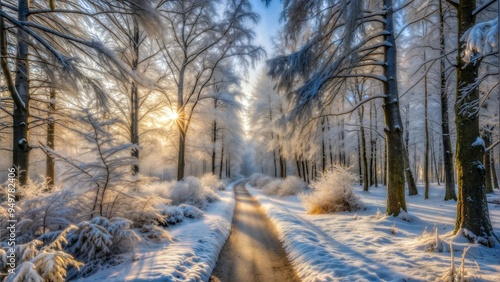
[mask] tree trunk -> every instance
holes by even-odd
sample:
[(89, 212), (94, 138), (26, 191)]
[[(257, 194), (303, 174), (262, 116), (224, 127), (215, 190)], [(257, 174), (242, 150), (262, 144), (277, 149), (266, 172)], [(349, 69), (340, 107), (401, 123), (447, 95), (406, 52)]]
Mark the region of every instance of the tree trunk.
[(493, 182), (493, 185), (494, 189), (499, 189), (499, 187), (497, 175), (496, 171), (495, 164), (494, 152), (492, 152), (491, 155), (491, 170)]
[[(490, 152), (485, 152), (483, 157), (483, 161), (485, 169), (485, 190), (487, 194), (489, 193), (493, 193), (493, 188), (491, 178), (491, 167), (490, 162), (491, 164), (490, 156)], [(487, 149), (491, 144), (491, 136), (489, 131), (489, 127), (486, 127), (484, 132), (483, 135), (485, 146)]]
[(282, 158), (282, 153), (279, 134), (276, 135), (276, 136), (278, 143), (278, 157), (280, 169), (280, 178), (286, 178), (286, 161), (285, 163), (283, 156)]
[(368, 180), (369, 178), (369, 186), (373, 186), (374, 184), (373, 166), (374, 158), (373, 154), (374, 150), (373, 145), (372, 139), (373, 141), (373, 116), (372, 118), (373, 113), (372, 109), (372, 105), (370, 102), (370, 133), (369, 137), (370, 141), (370, 153), (369, 155), (370, 157), (368, 169), (369, 173)]
[[(377, 164), (378, 160), (377, 143), (378, 138), (376, 134), (375, 136), (372, 140), (373, 152), (374, 165), (373, 169), (374, 173), (374, 183), (375, 187), (378, 187), (378, 171)], [(373, 106), (375, 108), (374, 113), (374, 129), (376, 133), (378, 131), (377, 120), (377, 111), (375, 107), (376, 106), (374, 103)]]
[(414, 178), (411, 168), (409, 159), (409, 155), (408, 151), (404, 145), (403, 148), (405, 152), (403, 156), (404, 161), (405, 173), (406, 180), (408, 188), (408, 194), (409, 196), (416, 195), (418, 194), (418, 190), (416, 186), (416, 181)]
[(301, 170), (300, 166), (300, 162), (297, 156), (296, 157), (296, 166), (297, 174), (299, 178), (302, 178)]
[(213, 123), (212, 137), (213, 136), (212, 140), (213, 144), (212, 142), (213, 149), (212, 147), (211, 162), (211, 167), (212, 175), (215, 175), (216, 173), (216, 163), (215, 165), (216, 159), (216, 146), (217, 136), (216, 138), (217, 130), (217, 123), (215, 120)]
[(453, 155), (450, 135), (448, 109), (448, 97), (446, 89), (445, 56), (444, 16), (442, 6), (442, 0), (440, 0), (439, 3), (440, 27), (440, 43), (441, 47), (440, 73), (440, 91), (441, 113), (441, 125), (443, 149), (443, 155), (445, 178), (445, 196), (444, 200), (457, 200), (455, 189), (455, 182), (453, 162)]
[[(28, 36), (20, 27), (17, 31), (17, 46), (16, 69), (15, 87), (21, 101), (25, 105), (15, 105), (13, 113), (13, 166), (15, 167), (20, 187), (27, 185), (29, 174), (29, 155), (30, 151), (29, 138), (29, 103), (30, 99), (29, 84), (28, 46)], [(29, 13), (29, 0), (18, 0), (18, 20), (22, 22), (27, 22)]]
[[(132, 82), (131, 93), (131, 123), (130, 121), (131, 128), (131, 143), (136, 145), (137, 147), (133, 148), (131, 152), (131, 156), (137, 159), (137, 163), (132, 166), (132, 174), (136, 176), (139, 172), (139, 134), (138, 130), (139, 120), (139, 98), (138, 87), (135, 82)], [(133, 58), (131, 67), (133, 71), (136, 71), (138, 67), (139, 57), (140, 35), (137, 20), (133, 19), (133, 37), (132, 41), (133, 49)]]
[(305, 161), (306, 175), (307, 179), (307, 183), (310, 183), (310, 179), (309, 168), (309, 164), (308, 160)]
[(220, 166), (219, 175), (219, 179), (222, 179), (223, 164), (224, 156), (224, 140), (222, 136), (221, 138), (221, 151)]
[(433, 169), (435, 176), (436, 177), (432, 178), (436, 180), (438, 185), (440, 185), (441, 179), (440, 181), (440, 176), (437, 159), (436, 158), (436, 152), (434, 138), (434, 133), (433, 135), (431, 131), (430, 138), (431, 136), (431, 148), (430, 146), (431, 154), (431, 161), (433, 165)]
[[(54, 88), (50, 89), (49, 113), (47, 127), (46, 146), (53, 150), (55, 149), (55, 125), (54, 116), (56, 108), (56, 101), (55, 103), (56, 96), (56, 92)], [(46, 178), (48, 191), (51, 191), (55, 183), (55, 160), (50, 154), (46, 154)]]
[(321, 122), (322, 128), (322, 138), (321, 143), (322, 163), (322, 172), (324, 173), (326, 170), (326, 158), (325, 133), (325, 127), (324, 122), (325, 124), (325, 118), (323, 118)]
[(384, 162), (383, 179), (383, 185), (386, 186), (387, 186), (387, 155), (387, 141), (385, 141), (384, 144)]
[(361, 138), (360, 131), (357, 132), (357, 137), (358, 145), (357, 143), (358, 151), (357, 149), (358, 155), (358, 166), (359, 184), (362, 185), (363, 183), (363, 168), (362, 155), (361, 142)]
[(416, 182), (413, 175), (409, 159), (409, 130), (408, 130), (410, 122), (409, 121), (410, 109), (409, 104), (405, 105), (406, 112), (405, 121), (405, 126), (407, 129), (404, 133), (404, 138), (406, 154), (404, 158), (405, 173), (408, 189), (408, 196), (417, 195), (418, 191), (416, 187)]
[(386, 96), (384, 99), (384, 113), (386, 124), (385, 131), (387, 143), (387, 179), (387, 214), (397, 216), (401, 210), (407, 211), (405, 195), (405, 170), (404, 163), (406, 152), (404, 148), (402, 135), (403, 127), (400, 114), (397, 78), (397, 67), (396, 44), (394, 36), (393, 19), (393, 0), (385, 0), (385, 6), (387, 7), (386, 20), (383, 28), (388, 32), (384, 37), (384, 41), (388, 43), (384, 48), (384, 59), (385, 63), (384, 68), (384, 73), (386, 80), (383, 84), (383, 89)]
[[(216, 147), (217, 141), (217, 121), (215, 120), (213, 121), (212, 136), (212, 148), (211, 161), (211, 165), (212, 175), (215, 175), (216, 173), (216, 163), (215, 165), (216, 159), (216, 155), (217, 145)], [(217, 109), (217, 105), (218, 99), (214, 99), (214, 107), (215, 111)]]
[(413, 175), (411, 168), (409, 157), (409, 119), (410, 109), (409, 105), (405, 105), (406, 110), (405, 125), (407, 129), (404, 134), (404, 138), (406, 154), (405, 153), (404, 158), (405, 176), (408, 188), (408, 195), (410, 196), (419, 194), (416, 186), (416, 182)]
[(177, 96), (178, 94), (177, 109), (178, 115), (177, 122), (176, 120), (179, 133), (178, 158), (177, 182), (184, 179), (185, 164), (185, 155), (186, 133), (186, 118), (184, 101), (183, 97), (184, 91), (184, 79), (187, 61), (185, 58), (184, 61), (179, 72), (179, 78)]
[[(430, 183), (429, 178), (429, 168), (430, 160), (429, 162), (430, 140), (429, 135), (428, 112), (428, 95), (427, 74), (424, 74), (424, 113), (425, 135), (425, 140), (424, 163), (424, 199), (429, 199), (429, 187)], [(425, 51), (424, 53), (424, 61), (426, 60)], [(426, 67), (424, 67), (424, 72), (426, 72)]]
[(361, 157), (363, 170), (363, 191), (369, 191), (369, 187), (368, 166), (367, 158), (366, 145), (366, 141), (363, 123), (364, 107), (365, 106), (361, 106), (359, 111), (358, 111), (360, 126), (361, 151)]
[(282, 157), (281, 156), (282, 168), (282, 178), (286, 178), (287, 176), (287, 166), (286, 159)]
[(479, 132), (479, 90), (477, 86), (472, 89), (466, 87), (474, 84), (477, 79), (479, 64), (466, 63), (461, 56), (464, 52), (465, 42), (461, 40), (463, 34), (475, 24), (475, 17), (473, 13), (476, 7), (476, 0), (461, 0), (458, 5), (458, 55), (456, 71), (457, 75), (457, 100), (455, 104), (456, 128), (456, 161), (458, 181), (458, 196), (456, 221), (454, 233), (464, 230), (464, 234), (471, 242), (475, 241), (487, 245), (493, 245), (495, 235), (490, 221), (485, 189), (485, 170), (482, 162), (485, 148)]
[[(329, 152), (330, 162), (330, 166), (333, 166), (334, 161), (333, 160), (333, 156), (332, 141), (330, 136), (329, 138)], [(330, 131), (330, 125), (328, 117), (326, 117), (327, 126), (328, 130), (329, 133)]]

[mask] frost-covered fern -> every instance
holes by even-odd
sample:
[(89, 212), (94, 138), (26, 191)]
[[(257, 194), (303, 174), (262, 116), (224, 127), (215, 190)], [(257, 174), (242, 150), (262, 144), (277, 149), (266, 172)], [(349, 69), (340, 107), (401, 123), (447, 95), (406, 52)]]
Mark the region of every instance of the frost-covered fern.
[(70, 253), (74, 254), (76, 258), (86, 262), (107, 257), (108, 255), (121, 253), (133, 250), (139, 239), (133, 230), (130, 229), (131, 221), (123, 218), (114, 218), (110, 220), (103, 217), (97, 217), (89, 221), (85, 221), (80, 223), (77, 228), (68, 233), (67, 238), (68, 243), (66, 249)]
[(68, 242), (64, 250), (75, 256), (75, 258), (85, 263), (80, 272), (73, 268), (68, 273), (69, 278), (85, 277), (94, 273), (100, 269), (119, 264), (127, 259), (120, 254), (127, 252), (133, 251), (140, 239), (135, 232), (130, 229), (131, 221), (123, 218), (115, 218), (109, 219), (102, 217), (96, 217), (89, 221), (85, 221), (78, 224), (77, 228), (69, 232), (66, 238)]
[(90, 221), (85, 221), (78, 224), (78, 228), (70, 232), (67, 237), (68, 243), (66, 250), (78, 259), (86, 262), (95, 259), (103, 258), (111, 253), (110, 248), (112, 244), (112, 235), (101, 225), (98, 223), (102, 223), (101, 218), (97, 217)]
[(65, 281), (67, 274), (67, 269), (72, 267), (78, 270), (83, 264), (79, 261), (75, 260), (73, 256), (63, 251), (63, 245), (67, 243), (65, 236), (71, 231), (75, 229), (73, 225), (61, 232), (48, 246), (43, 246), (42, 240), (34, 240), (28, 243), (16, 246), (16, 255), (19, 259), (17, 268), (14, 274), (10, 275), (7, 281)]
[(35, 265), (35, 268), (40, 275), (46, 281), (65, 281), (67, 272), (67, 268), (71, 266), (78, 268), (84, 264), (74, 259), (73, 256), (63, 251), (52, 250), (48, 250), (43, 250), (34, 258), (30, 261)]
[(44, 278), (37, 272), (36, 267), (32, 262), (27, 261), (22, 263), (17, 267), (15, 275), (9, 275), (6, 280), (6, 282), (45, 282)]

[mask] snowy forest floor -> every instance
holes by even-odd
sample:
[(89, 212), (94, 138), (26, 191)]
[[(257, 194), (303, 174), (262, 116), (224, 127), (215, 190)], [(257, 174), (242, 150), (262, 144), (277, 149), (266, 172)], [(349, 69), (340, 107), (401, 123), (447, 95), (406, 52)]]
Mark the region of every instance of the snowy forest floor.
[(189, 220), (175, 226), (167, 228), (173, 238), (172, 242), (168, 244), (141, 243), (130, 261), (101, 271), (84, 279), (75, 281), (99, 281), (114, 282), (133, 281), (137, 282), (168, 281), (207, 281), (216, 264), (218, 255), (229, 235), (235, 203), (233, 192), (234, 182), (226, 187), (225, 191), (218, 191), (220, 200), (209, 205), (202, 220)]
[[(277, 228), (280, 238), (297, 273), (303, 281), (438, 281), (450, 270), (450, 241), (452, 241), (456, 268), (459, 269), (463, 252), (467, 246), (471, 246), (464, 258), (466, 277), (473, 281), (499, 281), (500, 265), (500, 245), (493, 248), (470, 244), (460, 235), (454, 236), (449, 233), (454, 228), (456, 201), (444, 201), (444, 187), (435, 185), (431, 187), (429, 200), (423, 200), (423, 187), (418, 187), (421, 194), (407, 198), (409, 214), (394, 218), (385, 215), (386, 187), (370, 187), (370, 192), (363, 192), (362, 187), (356, 186), (355, 191), (365, 205), (366, 210), (320, 215), (307, 215), (298, 196), (279, 197), (266, 195), (260, 190), (252, 188), (247, 183), (247, 189), (261, 204), (269, 217)], [(496, 234), (500, 237), (500, 205), (492, 202), (489, 206), (491, 219)], [(499, 191), (489, 196), (488, 201), (494, 202), (500, 198)], [(437, 240), (435, 229), (440, 236)]]

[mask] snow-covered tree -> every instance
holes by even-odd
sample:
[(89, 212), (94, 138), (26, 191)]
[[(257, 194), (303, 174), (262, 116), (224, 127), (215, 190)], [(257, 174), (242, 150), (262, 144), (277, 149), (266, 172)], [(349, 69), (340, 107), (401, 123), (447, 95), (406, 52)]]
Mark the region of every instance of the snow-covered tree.
[[(314, 113), (315, 108), (323, 109), (338, 97), (346, 83), (353, 77), (363, 77), (376, 80), (382, 85), (383, 95), (372, 96), (366, 99), (382, 98), (384, 102), (385, 132), (387, 144), (387, 183), (388, 187), (387, 214), (399, 215), (400, 210), (406, 210), (406, 202), (404, 194), (405, 168), (401, 166), (407, 153), (403, 143), (403, 126), (399, 106), (396, 43), (394, 25), (394, 14), (406, 5), (397, 5), (391, 0), (373, 2), (353, 1), (342, 1), (331, 4), (326, 1), (290, 1), (284, 2), (284, 17), (291, 39), (297, 37), (308, 24), (314, 23), (314, 33), (300, 49), (290, 54), (273, 58), (269, 63), (271, 75), (279, 79), (278, 86), (288, 93), (295, 106), (292, 116), (303, 118)], [(303, 81), (296, 86), (296, 81)]]
[(260, 57), (262, 50), (251, 44), (255, 34), (248, 28), (248, 23), (257, 22), (258, 16), (251, 9), (250, 3), (246, 0), (234, 0), (228, 1), (224, 13), (219, 15), (214, 1), (184, 1), (163, 1), (160, 8), (163, 13), (167, 35), (164, 51), (166, 64), (173, 76), (177, 90), (176, 97), (177, 102), (176, 106), (177, 118), (178, 142), (177, 179), (181, 181), (184, 177), (187, 132), (199, 101), (208, 93), (207, 89), (211, 82), (218, 65), (229, 60), (234, 60), (246, 64), (248, 59), (254, 60)]
[(458, 56), (456, 69), (457, 75), (455, 114), (456, 118), (457, 142), (456, 156), (458, 183), (458, 191), (457, 216), (455, 228), (455, 232), (462, 232), (469, 240), (478, 242), (487, 245), (493, 245), (495, 236), (489, 216), (488, 205), (486, 200), (485, 181), (485, 168), (483, 162), (483, 157), (486, 149), (484, 141), (480, 136), (479, 116), (480, 106), (480, 99), (478, 74), (480, 66), (479, 62), (470, 63), (471, 53), (475, 50), (468, 50), (466, 42), (468, 31), (475, 26), (477, 14), (486, 7), (483, 6), (477, 7), (475, 0), (462, 0), (454, 4), (458, 14)]

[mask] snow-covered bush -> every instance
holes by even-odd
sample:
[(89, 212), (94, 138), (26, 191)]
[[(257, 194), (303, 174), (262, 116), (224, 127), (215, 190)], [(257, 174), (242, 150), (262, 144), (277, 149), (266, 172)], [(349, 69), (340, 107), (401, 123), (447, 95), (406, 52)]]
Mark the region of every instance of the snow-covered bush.
[(84, 262), (85, 264), (80, 271), (74, 268), (68, 271), (68, 278), (73, 279), (79, 277), (85, 277), (92, 274), (101, 269), (119, 264), (127, 259), (119, 254), (133, 251), (140, 239), (134, 231), (130, 229), (131, 221), (123, 218), (115, 218), (109, 219), (102, 217), (97, 217), (87, 221), (83, 221), (73, 230), (68, 233), (67, 238), (67, 243), (65, 250), (69, 253), (75, 256), (75, 258)]
[(82, 219), (81, 216), (85, 214), (85, 206), (81, 199), (82, 196), (67, 190), (58, 190), (51, 193), (40, 194), (37, 198), (25, 199), (19, 202), (20, 209), (18, 213), (22, 220), (19, 221), (16, 230), (18, 233), (17, 239), (19, 244), (30, 241), (50, 231), (59, 231)]
[(164, 214), (162, 214), (163, 207), (172, 201), (157, 195), (151, 195), (153, 196), (138, 198), (134, 198), (134, 203), (132, 200), (127, 207), (131, 208), (122, 216), (132, 221), (132, 226), (134, 227), (141, 228), (147, 225), (166, 225), (165, 218)]
[(249, 183), (252, 187), (256, 187), (257, 185), (257, 180), (262, 177), (264, 177), (264, 175), (260, 173), (255, 173), (251, 175), (249, 179)]
[(155, 225), (145, 225), (140, 229), (140, 233), (145, 237), (151, 240), (161, 243), (169, 242), (173, 239), (172, 238), (168, 232), (163, 228)]
[(268, 184), (269, 182), (273, 181), (273, 178), (268, 176), (264, 176), (262, 177), (258, 179), (257, 178), (256, 184), (257, 188), (261, 188)]
[(15, 275), (11, 275), (7, 277), (6, 282), (23, 282), (27, 281), (32, 282), (45, 282), (44, 277), (40, 276), (36, 269), (34, 264), (28, 261), (29, 262), (24, 262), (22, 263), (17, 267)]
[(272, 178), (259, 173), (255, 173), (250, 177), (249, 184), (253, 187), (257, 187), (255, 188), (261, 189), (266, 185), (274, 179)]
[(31, 261), (34, 265), (36, 270), (41, 276), (45, 281), (65, 281), (66, 276), (67, 272), (67, 268), (71, 266), (78, 268), (84, 265), (77, 261), (69, 254), (63, 251), (53, 250), (43, 250), (35, 257)]
[(287, 177), (286, 177), (280, 188), (278, 192), (278, 195), (282, 197), (294, 195), (298, 194), (304, 191), (307, 187), (307, 183), (298, 177), (294, 176), (289, 176)]
[(200, 179), (201, 182), (203, 186), (215, 192), (217, 191), (224, 190), (226, 186), (223, 182), (218, 179), (215, 175), (211, 174), (204, 174)]
[(263, 192), (268, 195), (277, 195), (282, 186), (284, 181), (281, 179), (274, 179), (262, 187)]
[(15, 274), (8, 277), (7, 281), (66, 281), (67, 269), (72, 268), (78, 271), (83, 264), (75, 259), (73, 256), (63, 250), (63, 245), (67, 243), (65, 236), (77, 227), (71, 226), (61, 232), (49, 245), (42, 247), (43, 243), (39, 240), (34, 240), (28, 243), (16, 246), (16, 256), (18, 259), (18, 266)]
[(184, 217), (194, 219), (198, 219), (203, 217), (204, 216), (204, 212), (197, 208), (196, 207), (184, 204), (182, 204), (178, 207), (182, 210)]
[(163, 217), (165, 226), (172, 225), (182, 222), (185, 218), (198, 219), (203, 217), (204, 215), (203, 211), (193, 206), (185, 204), (178, 205), (180, 206), (163, 205), (159, 208), (159, 212)]
[(197, 177), (187, 176), (184, 180), (171, 183), (171, 184), (166, 187), (165, 197), (172, 200), (172, 204), (177, 205), (183, 204), (187, 204), (192, 205), (201, 209), (205, 209), (208, 203), (214, 202), (219, 199), (216, 193), (212, 190), (202, 185), (201, 181)]
[(96, 217), (89, 221), (84, 221), (78, 224), (77, 228), (69, 232), (67, 236), (68, 243), (65, 250), (74, 255), (77, 259), (87, 262), (97, 259), (101, 259), (113, 254), (117, 254), (133, 250), (139, 239), (133, 230), (130, 229), (130, 221), (123, 218), (113, 218), (109, 220), (103, 217)]
[(309, 193), (300, 194), (301, 201), (307, 212), (311, 214), (320, 214), (345, 211), (354, 211), (363, 208), (363, 205), (357, 196), (353, 192), (352, 186), (357, 179), (355, 175), (349, 172), (346, 168), (339, 166), (334, 166), (331, 170), (324, 173), (319, 180), (313, 183), (312, 186), (313, 190)]
[(183, 221), (184, 219), (184, 214), (182, 210), (177, 206), (165, 205), (161, 207), (161, 209), (160, 214), (164, 217), (165, 225), (174, 225)]

